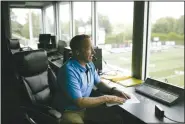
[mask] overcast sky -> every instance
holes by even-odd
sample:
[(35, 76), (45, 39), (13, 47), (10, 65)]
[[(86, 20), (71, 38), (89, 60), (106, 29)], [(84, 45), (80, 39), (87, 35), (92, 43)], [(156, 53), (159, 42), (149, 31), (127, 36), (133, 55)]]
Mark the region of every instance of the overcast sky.
[[(106, 15), (108, 16), (111, 23), (132, 23), (133, 19), (133, 2), (98, 2), (97, 11), (98, 12), (104, 15)], [(152, 22), (154, 22), (158, 19), (162, 17), (169, 16), (171, 16), (175, 18), (179, 18), (182, 15), (184, 15), (184, 3), (182, 2), (152, 2), (151, 18)], [(74, 5), (75, 6), (74, 11), (74, 17), (75, 19), (80, 18), (82, 18), (85, 22), (91, 14), (91, 4), (88, 2), (75, 2)], [(13, 9), (18, 18), (16, 20), (23, 24), (25, 23), (25, 19), (24, 19), (28, 10), (24, 9)], [(64, 20), (68, 20), (69, 16), (67, 12), (63, 12), (69, 9), (69, 6), (67, 5), (63, 5), (64, 8), (60, 10), (63, 11), (61, 16)], [(53, 14), (49, 12), (48, 15), (52, 15)], [(40, 11), (36, 10), (38, 11), (36, 12), (42, 12)]]

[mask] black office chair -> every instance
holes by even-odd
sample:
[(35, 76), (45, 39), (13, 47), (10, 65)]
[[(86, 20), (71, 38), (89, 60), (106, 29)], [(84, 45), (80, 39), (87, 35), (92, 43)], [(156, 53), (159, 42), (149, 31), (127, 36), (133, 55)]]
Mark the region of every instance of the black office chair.
[(9, 46), (12, 53), (13, 54), (20, 51), (20, 46), (19, 39), (10, 39), (9, 42)]
[(67, 45), (66, 41), (60, 40), (58, 42), (58, 51), (63, 54), (64, 52), (64, 48), (68, 46)]
[(56, 77), (53, 72), (50, 68), (48, 64), (47, 54), (46, 51), (42, 50), (23, 51), (14, 54), (14, 58), (16, 67), (16, 74), (19, 81), (18, 85), (20, 89), (19, 91), (22, 99), (20, 109), (23, 113), (26, 119), (32, 124), (59, 124), (61, 120), (61, 113), (56, 110), (52, 105), (52, 101), (54, 96), (58, 90), (57, 87), (56, 81)]
[(33, 49), (29, 47), (20, 47), (20, 44), (19, 39), (9, 39), (9, 48), (12, 54), (12, 55), (18, 52), (23, 51), (29, 51)]

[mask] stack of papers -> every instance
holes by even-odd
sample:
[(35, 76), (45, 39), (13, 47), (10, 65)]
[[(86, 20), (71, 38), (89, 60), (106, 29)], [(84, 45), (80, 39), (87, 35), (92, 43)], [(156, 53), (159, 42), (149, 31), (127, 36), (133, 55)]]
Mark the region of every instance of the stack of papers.
[(119, 72), (112, 72), (111, 74), (111, 72), (105, 75), (102, 75), (101, 78), (102, 78), (113, 81), (114, 82), (115, 82), (127, 79), (131, 78), (132, 77), (124, 74), (125, 73)]
[(126, 87), (128, 87), (140, 84), (144, 81), (134, 78), (130, 78), (126, 80), (123, 80), (117, 81), (117, 83)]
[(127, 100), (122, 104), (114, 103), (115, 104), (106, 103), (106, 106), (110, 107), (116, 105), (120, 105), (129, 104), (140, 103), (140, 102), (136, 97), (134, 94), (130, 93), (129, 94), (131, 98)]

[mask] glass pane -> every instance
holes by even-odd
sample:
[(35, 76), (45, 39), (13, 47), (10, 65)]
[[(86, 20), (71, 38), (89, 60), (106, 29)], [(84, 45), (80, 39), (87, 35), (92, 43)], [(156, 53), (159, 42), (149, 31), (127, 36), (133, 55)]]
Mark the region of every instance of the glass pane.
[(91, 2), (74, 2), (74, 17), (75, 23), (74, 21), (75, 28), (74, 35), (81, 34), (86, 34), (90, 36), (91, 36), (91, 24), (92, 26), (91, 21)]
[(55, 31), (54, 26), (54, 11), (53, 6), (50, 6), (46, 8), (45, 15), (45, 21), (46, 33), (54, 35), (54, 31), (55, 33), (54, 29)]
[(97, 2), (98, 25), (96, 46), (97, 45), (103, 49), (103, 58), (106, 62), (103, 64), (113, 66), (123, 70), (129, 74), (130, 76), (131, 74), (131, 70), (132, 42), (133, 22), (133, 2)]
[(17, 8), (14, 8), (10, 9), (11, 26), (12, 38), (19, 39), (20, 39), (20, 44), (26, 46), (28, 46), (32, 48), (37, 48), (37, 43), (39, 35), (42, 31), (41, 16), (41, 9), (35, 9)]
[(59, 12), (60, 22), (59, 20), (60, 32), (60, 39), (64, 41), (69, 42), (70, 40), (70, 3), (68, 2), (61, 2), (59, 8), (60, 9)]
[(148, 75), (153, 78), (163, 81), (165, 81), (173, 85), (176, 85), (181, 87), (184, 88), (184, 2), (151, 2), (151, 21), (152, 25), (151, 27), (151, 31), (150, 52), (148, 70)]

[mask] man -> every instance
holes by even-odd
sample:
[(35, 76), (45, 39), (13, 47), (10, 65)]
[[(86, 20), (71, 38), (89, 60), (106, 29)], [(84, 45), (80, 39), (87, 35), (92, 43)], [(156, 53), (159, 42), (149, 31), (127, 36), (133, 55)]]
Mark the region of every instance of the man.
[[(77, 35), (71, 39), (70, 43), (70, 47), (72, 50), (73, 57), (64, 63), (64, 64), (60, 69), (58, 75), (57, 82), (59, 85), (61, 91), (60, 96), (59, 95), (64, 111), (62, 117), (62, 121), (68, 123), (84, 123), (84, 120), (91, 120), (95, 122), (103, 119), (103, 117), (100, 117), (100, 113), (104, 113), (105, 114), (110, 113), (107, 108), (103, 110), (99, 108), (97, 110), (96, 115), (93, 115), (91, 111), (96, 110), (97, 107), (102, 105), (105, 103), (123, 103), (125, 100), (130, 98), (128, 95), (116, 89), (115, 87), (113, 88), (110, 87), (103, 82), (98, 75), (94, 65), (92, 62), (93, 57), (94, 53), (93, 47), (89, 36), (87, 35)], [(115, 94), (113, 95), (105, 95), (97, 97), (90, 97), (90, 95), (94, 85), (102, 92), (104, 93)], [(110, 117), (107, 117), (103, 120), (109, 120), (112, 115), (109, 114)], [(88, 109), (88, 108), (92, 108), (93, 109)], [(102, 110), (101, 112), (99, 111)]]

